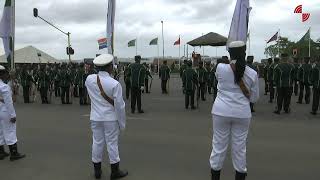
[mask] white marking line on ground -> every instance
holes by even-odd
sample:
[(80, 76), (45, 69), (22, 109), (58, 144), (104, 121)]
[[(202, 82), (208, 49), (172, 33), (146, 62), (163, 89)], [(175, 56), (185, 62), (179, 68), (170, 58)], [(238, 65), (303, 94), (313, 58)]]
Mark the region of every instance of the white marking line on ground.
[[(138, 120), (147, 121), (151, 121), (151, 119), (150, 118), (146, 118), (134, 117), (127, 116), (127, 119), (130, 120)], [(83, 117), (90, 117), (90, 114), (83, 114), (85, 115), (80, 115)]]

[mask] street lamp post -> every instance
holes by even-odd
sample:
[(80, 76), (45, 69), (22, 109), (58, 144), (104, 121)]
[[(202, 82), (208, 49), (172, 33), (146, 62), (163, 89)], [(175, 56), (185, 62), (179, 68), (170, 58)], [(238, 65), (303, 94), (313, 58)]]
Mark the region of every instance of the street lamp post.
[(45, 22), (59, 31), (64, 34), (68, 37), (68, 42), (67, 53), (69, 57), (69, 61), (71, 64), (71, 55), (74, 54), (74, 51), (71, 46), (71, 42), (70, 37), (71, 33), (69, 32), (65, 32), (54, 25), (45, 19), (40, 16), (39, 17), (38, 10), (39, 9), (35, 8), (33, 10), (33, 14), (35, 18), (39, 18)]

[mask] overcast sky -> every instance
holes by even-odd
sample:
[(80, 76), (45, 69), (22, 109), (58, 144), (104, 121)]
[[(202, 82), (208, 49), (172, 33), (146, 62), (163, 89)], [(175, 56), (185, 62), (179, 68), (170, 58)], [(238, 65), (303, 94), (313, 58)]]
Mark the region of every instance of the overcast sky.
[[(117, 5), (115, 31), (115, 54), (120, 57), (133, 57), (135, 54), (135, 48), (127, 48), (128, 41), (133, 39), (138, 38), (138, 53), (145, 57), (157, 56), (157, 47), (148, 45), (151, 39), (158, 37), (161, 43), (161, 20), (164, 20), (165, 52), (166, 56), (178, 56), (178, 47), (173, 45), (174, 41), (181, 35), (182, 44), (209, 32), (216, 32), (225, 36), (228, 35), (236, 0), (117, 0)], [(106, 29), (107, 0), (16, 0), (16, 49), (31, 45), (36, 47), (59, 59), (66, 59), (65, 49), (67, 42), (67, 37), (49, 26), (40, 20), (33, 17), (32, 12), (33, 7), (39, 8), (39, 15), (49, 20), (65, 31), (71, 31), (72, 46), (75, 50), (75, 55), (71, 58), (80, 59), (93, 57), (98, 53), (104, 53), (107, 49), (99, 51), (98, 48), (97, 39), (105, 37)], [(302, 37), (311, 25), (312, 31), (311, 37), (315, 40), (320, 38), (320, 0), (251, 0), (252, 12), (250, 18), (251, 46), (251, 51), (257, 60), (265, 57), (264, 53), (265, 41), (270, 38), (281, 28), (281, 36), (285, 36), (292, 40), (297, 41)], [(293, 14), (295, 7), (300, 4), (303, 4), (303, 11), (311, 13), (311, 16), (308, 22), (302, 23), (300, 14)], [(216, 48), (210, 47), (205, 47), (205, 55), (215, 56), (216, 52)], [(225, 47), (220, 47), (217, 52), (219, 56), (226, 55)], [(0, 4), (0, 12), (2, 16), (4, 0)], [(202, 49), (196, 47), (196, 51), (202, 54)], [(0, 53), (3, 54), (3, 46), (0, 44)], [(183, 53), (183, 44), (181, 47), (181, 56)], [(194, 50), (190, 46), (189, 51)], [(162, 51), (162, 44), (160, 48)]]

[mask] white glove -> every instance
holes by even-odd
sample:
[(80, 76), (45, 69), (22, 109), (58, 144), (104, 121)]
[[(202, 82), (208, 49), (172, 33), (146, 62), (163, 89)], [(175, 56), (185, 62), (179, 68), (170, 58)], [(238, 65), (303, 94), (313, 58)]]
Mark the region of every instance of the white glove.
[(144, 89), (143, 85), (140, 89), (142, 92)]

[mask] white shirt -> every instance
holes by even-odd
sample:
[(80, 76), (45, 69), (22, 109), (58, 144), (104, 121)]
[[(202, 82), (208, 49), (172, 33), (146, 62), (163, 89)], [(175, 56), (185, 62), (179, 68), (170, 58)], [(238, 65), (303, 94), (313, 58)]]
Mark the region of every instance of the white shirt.
[(246, 67), (244, 75), (243, 80), (246, 86), (250, 92), (250, 100), (246, 97), (244, 95), (239, 86), (235, 83), (234, 76), (234, 72), (229, 64), (224, 64), (220, 63), (216, 70), (216, 77), (218, 81), (218, 92), (217, 97), (213, 105), (212, 114), (226, 117), (243, 118), (251, 118), (252, 116), (250, 106), (250, 102), (255, 103), (259, 98), (259, 81), (258, 76), (256, 71), (247, 66)]
[(124, 129), (126, 122), (125, 103), (122, 96), (122, 88), (120, 83), (112, 78), (109, 73), (105, 72), (100, 72), (98, 73), (103, 89), (107, 96), (114, 100), (114, 106), (110, 104), (107, 100), (104, 99), (100, 92), (97, 82), (97, 75), (95, 74), (88, 76), (85, 83), (89, 95), (91, 100), (91, 106), (90, 121), (118, 121), (121, 129)]
[(3, 99), (4, 102), (0, 102), (0, 112), (4, 112), (9, 114), (10, 118), (15, 118), (16, 116), (15, 110), (13, 105), (12, 96), (12, 91), (9, 85), (5, 84), (1, 79), (0, 81), (0, 99)]

